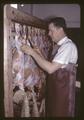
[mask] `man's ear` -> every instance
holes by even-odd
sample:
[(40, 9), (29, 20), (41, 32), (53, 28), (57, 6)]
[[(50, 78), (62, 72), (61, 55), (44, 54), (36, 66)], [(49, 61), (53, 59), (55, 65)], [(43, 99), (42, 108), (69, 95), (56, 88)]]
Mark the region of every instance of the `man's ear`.
[(62, 31), (63, 31), (63, 28), (62, 27), (58, 28)]

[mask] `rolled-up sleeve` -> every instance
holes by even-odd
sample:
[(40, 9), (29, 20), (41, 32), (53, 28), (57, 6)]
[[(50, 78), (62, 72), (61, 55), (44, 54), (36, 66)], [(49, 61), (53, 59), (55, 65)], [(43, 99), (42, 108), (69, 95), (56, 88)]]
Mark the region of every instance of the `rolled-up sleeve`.
[(70, 60), (71, 55), (73, 51), (71, 43), (70, 44), (66, 44), (61, 46), (58, 51), (58, 53), (57, 53), (52, 61), (53, 62), (57, 62), (63, 64), (68, 64)]

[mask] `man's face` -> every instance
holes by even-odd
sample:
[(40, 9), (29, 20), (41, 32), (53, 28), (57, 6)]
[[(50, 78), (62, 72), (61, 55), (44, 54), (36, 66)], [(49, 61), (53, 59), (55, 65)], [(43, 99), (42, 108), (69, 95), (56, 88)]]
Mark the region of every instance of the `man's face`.
[(60, 30), (62, 29), (57, 27), (52, 23), (50, 23), (49, 26), (49, 31), (48, 35), (51, 37), (52, 41), (57, 43), (59, 40), (61, 32)]

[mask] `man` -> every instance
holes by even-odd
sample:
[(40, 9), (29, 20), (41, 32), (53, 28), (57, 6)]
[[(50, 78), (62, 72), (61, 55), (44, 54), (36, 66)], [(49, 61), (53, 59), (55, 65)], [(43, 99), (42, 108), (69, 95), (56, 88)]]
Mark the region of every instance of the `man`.
[[(47, 88), (46, 99), (46, 115), (49, 117), (73, 117), (74, 115), (75, 96), (75, 89), (76, 71), (76, 63), (78, 58), (78, 54), (76, 45), (67, 37), (66, 32), (66, 24), (64, 18), (60, 17), (58, 17), (51, 19), (51, 21), (49, 23), (49, 35), (51, 38), (53, 42), (57, 44), (56, 47), (54, 47), (52, 54), (53, 59), (52, 59), (49, 61), (44, 58), (40, 52), (26, 45), (23, 45), (21, 48), (21, 50), (27, 54), (31, 55), (35, 60), (40, 67), (49, 74), (49, 78), (47, 80), (47, 85), (46, 90)], [(57, 49), (56, 51), (58, 45), (59, 47), (58, 51)]]

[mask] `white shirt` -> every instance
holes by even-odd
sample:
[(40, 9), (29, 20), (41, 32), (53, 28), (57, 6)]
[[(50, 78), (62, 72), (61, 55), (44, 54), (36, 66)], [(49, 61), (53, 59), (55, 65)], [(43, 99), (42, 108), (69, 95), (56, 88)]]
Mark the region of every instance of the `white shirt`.
[(67, 36), (65, 37), (58, 42), (57, 44), (62, 46), (59, 47), (61, 48), (59, 48), (57, 53), (52, 61), (55, 62), (57, 62), (65, 65), (65, 66), (69, 63), (75, 63), (76, 64), (78, 57), (78, 53), (76, 45), (71, 41), (73, 40), (70, 40)]

